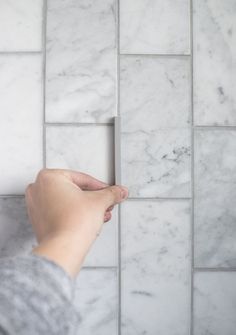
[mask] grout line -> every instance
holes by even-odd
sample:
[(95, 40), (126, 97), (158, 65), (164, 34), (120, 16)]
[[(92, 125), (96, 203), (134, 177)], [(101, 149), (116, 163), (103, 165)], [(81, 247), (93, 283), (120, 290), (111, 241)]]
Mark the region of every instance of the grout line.
[[(127, 201), (182, 201), (191, 200), (191, 198), (173, 198), (141, 198), (143, 197), (138, 198), (132, 197), (130, 197), (125, 200)], [(25, 196), (22, 194), (0, 194), (0, 197), (20, 197)]]
[(8, 194), (4, 195), (0, 195), (0, 198), (23, 198), (26, 196), (23, 194)]
[(155, 198), (149, 197), (143, 198), (145, 197), (129, 197), (125, 200), (132, 201), (166, 201), (164, 200), (173, 201), (180, 201), (191, 200), (191, 197), (174, 198), (173, 196), (173, 198), (163, 197), (157, 197)]
[(26, 55), (24, 54), (31, 55), (37, 55), (42, 53), (42, 50), (32, 51), (33, 50), (26, 51), (28, 50), (24, 50), (20, 51), (0, 51), (0, 55), (9, 55), (7, 56), (14, 55), (12, 56), (16, 55), (20, 55), (21, 54)]
[(196, 272), (236, 272), (236, 267), (227, 267), (229, 268), (223, 267), (195, 267), (194, 270)]
[(213, 126), (209, 125), (195, 125), (194, 127), (195, 129), (204, 130), (236, 130), (236, 124), (235, 126), (231, 125), (228, 126), (224, 125), (211, 125)]
[(186, 58), (184, 57), (190, 58), (191, 56), (191, 54), (150, 54), (134, 53), (131, 54), (127, 53), (121, 53), (118, 55), (123, 56), (132, 56), (136, 57), (137, 56), (158, 57), (166, 57), (170, 58), (181, 57)]
[[(118, 251), (117, 253), (118, 257), (118, 317), (117, 324), (118, 328), (117, 331), (118, 335), (121, 335), (121, 321), (122, 323), (121, 314), (122, 310), (121, 309), (121, 288), (122, 290), (121, 283), (121, 267), (122, 263), (121, 258), (121, 204), (118, 204), (118, 228), (117, 230), (118, 234), (117, 239), (118, 237), (118, 245), (117, 243)], [(116, 113), (118, 117), (122, 116), (121, 115), (120, 110), (120, 0), (116, 0), (116, 11), (117, 9), (116, 16), (117, 21), (116, 24), (116, 29), (117, 51), (117, 83), (116, 81), (117, 89), (117, 108)], [(119, 157), (117, 157), (120, 165), (119, 168), (119, 183), (121, 183), (121, 127), (121, 122), (120, 117), (119, 119), (119, 134), (116, 134), (116, 139), (119, 139), (119, 154), (118, 152)]]
[(42, 40), (43, 46), (43, 166), (45, 169), (46, 165), (46, 131), (45, 122), (46, 114), (45, 116), (46, 104), (46, 39), (47, 19), (47, 0), (44, 0), (43, 17), (43, 36)]
[[(45, 125), (48, 126), (66, 126), (70, 127), (85, 126), (114, 126), (114, 121), (110, 121), (112, 122), (95, 123), (97, 122), (45, 122)], [(199, 125), (194, 126), (194, 125), (191, 127), (197, 130), (236, 130), (236, 125), (234, 126), (224, 126), (218, 125), (210, 126), (203, 125), (199, 126)], [(173, 129), (168, 127), (169, 128), (160, 128), (160, 130), (163, 129)], [(187, 127), (183, 127), (179, 128), (187, 129), (189, 127), (185, 126)], [(120, 117), (120, 113), (116, 115)]]
[(195, 241), (194, 234), (194, 178), (194, 94), (193, 71), (193, 16), (193, 0), (190, 0), (189, 8), (190, 10), (190, 44), (191, 52), (190, 65), (191, 69), (190, 73), (191, 83), (190, 81), (191, 93), (190, 91), (191, 97), (191, 199), (192, 197), (191, 204), (191, 259), (191, 286), (190, 291), (191, 289), (190, 296), (190, 335), (193, 335), (194, 331), (194, 239)]
[(108, 269), (113, 269), (117, 270), (117, 266), (83, 266), (82, 265), (81, 270), (85, 269), (83, 270), (92, 270), (97, 269), (95, 270), (100, 269), (106, 269), (110, 270)]
[(72, 127), (89, 126), (114, 126), (114, 122), (104, 123), (99, 123), (93, 122), (89, 123), (83, 122), (66, 123), (62, 122), (45, 122), (45, 126), (51, 126)]

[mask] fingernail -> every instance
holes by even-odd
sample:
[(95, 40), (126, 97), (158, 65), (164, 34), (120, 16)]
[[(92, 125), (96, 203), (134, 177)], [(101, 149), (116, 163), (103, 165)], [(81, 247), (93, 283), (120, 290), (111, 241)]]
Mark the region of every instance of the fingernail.
[(121, 194), (122, 199), (126, 198), (127, 192), (125, 189), (122, 189)]

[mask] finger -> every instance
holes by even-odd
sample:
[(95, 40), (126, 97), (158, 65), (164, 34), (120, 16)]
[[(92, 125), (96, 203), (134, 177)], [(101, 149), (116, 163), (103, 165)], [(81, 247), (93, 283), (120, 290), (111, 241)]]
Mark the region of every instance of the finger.
[(78, 186), (83, 190), (99, 190), (109, 186), (110, 185), (97, 179), (85, 173), (73, 170), (65, 169), (48, 169), (48, 170), (60, 173), (68, 177), (72, 182)]
[(110, 185), (97, 179), (87, 174), (82, 172), (78, 172), (73, 170), (67, 170), (68, 174), (69, 173), (71, 178), (74, 183), (82, 189), (85, 190), (100, 190)]
[(129, 195), (128, 188), (124, 186), (118, 185), (114, 185), (107, 187), (102, 190), (99, 190), (95, 193), (98, 195), (98, 199), (103, 202), (105, 208), (109, 208), (109, 207), (117, 204), (125, 200), (128, 196)]
[(112, 217), (112, 216), (111, 212), (109, 212), (105, 214), (104, 218), (104, 222), (105, 222), (109, 221)]

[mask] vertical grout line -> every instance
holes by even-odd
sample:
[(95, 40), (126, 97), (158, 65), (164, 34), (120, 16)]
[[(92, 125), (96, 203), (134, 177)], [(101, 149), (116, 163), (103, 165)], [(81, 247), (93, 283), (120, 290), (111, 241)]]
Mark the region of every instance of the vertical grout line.
[[(117, 324), (118, 328), (117, 331), (118, 335), (121, 335), (121, 206), (119, 203), (118, 208), (118, 227), (117, 234), (118, 232), (117, 241), (117, 245), (118, 251), (117, 249), (118, 261), (118, 313), (118, 317)], [(116, 32), (117, 54), (117, 83), (116, 81), (117, 88), (116, 93), (117, 91), (117, 116), (120, 117), (120, 0), (116, 0)], [(120, 167), (119, 165), (120, 171), (119, 180), (121, 183), (121, 148), (119, 151), (119, 160)], [(121, 121), (119, 118), (119, 136), (115, 137), (121, 141)], [(119, 148), (121, 147), (121, 143), (119, 143)]]
[(45, 118), (46, 98), (46, 38), (47, 18), (47, 0), (44, 0), (43, 7), (43, 39), (42, 37), (43, 45), (43, 140), (42, 138), (43, 144), (43, 166), (45, 169), (46, 165), (46, 125)]
[(193, 51), (193, 0), (190, 0), (190, 38), (191, 56), (190, 60), (191, 68), (191, 96), (191, 199), (191, 254), (191, 290), (190, 321), (190, 334), (193, 335), (194, 331), (194, 294), (194, 99), (193, 66), (193, 56), (194, 58)]

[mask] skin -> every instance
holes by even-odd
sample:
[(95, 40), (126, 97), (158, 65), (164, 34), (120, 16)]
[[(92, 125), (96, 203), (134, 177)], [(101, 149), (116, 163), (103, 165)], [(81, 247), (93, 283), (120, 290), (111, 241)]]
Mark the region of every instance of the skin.
[(128, 197), (128, 190), (125, 186), (115, 185), (111, 186), (88, 175), (83, 173), (71, 170), (53, 169), (43, 169), (38, 174), (34, 183), (28, 185), (25, 191), (25, 196), (28, 214), (39, 245), (31, 252), (45, 257), (53, 261), (63, 268), (71, 277), (75, 277), (78, 273), (89, 250), (101, 231), (104, 223), (109, 221), (112, 216), (112, 210), (116, 204), (120, 203)]

